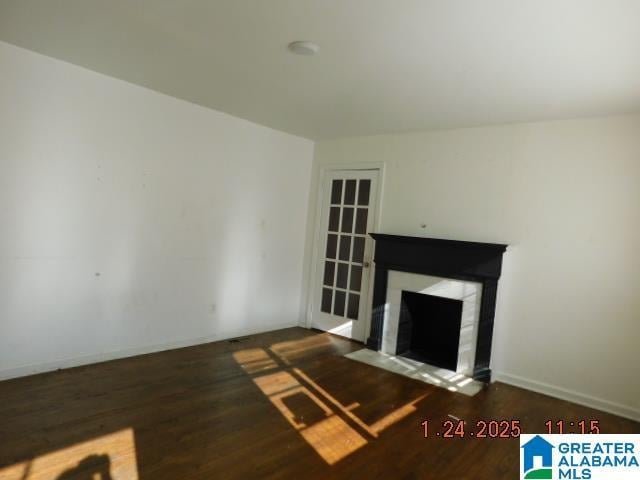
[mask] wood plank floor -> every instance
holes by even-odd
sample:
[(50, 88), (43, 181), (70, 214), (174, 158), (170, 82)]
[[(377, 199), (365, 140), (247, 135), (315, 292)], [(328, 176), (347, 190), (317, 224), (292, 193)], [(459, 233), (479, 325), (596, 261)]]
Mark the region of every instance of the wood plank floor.
[(432, 435), (425, 440), (420, 422), (428, 419), (433, 430), (451, 414), (466, 421), (470, 429), (478, 419), (520, 419), (525, 433), (544, 432), (546, 419), (599, 419), (602, 433), (640, 433), (640, 424), (573, 404), (498, 383), (471, 398), (346, 359), (343, 354), (363, 347), (350, 341), (298, 328), (251, 336), (235, 344), (225, 341), (0, 382), (0, 480), (73, 479), (331, 479), (518, 479), (518, 439), (443, 439)]

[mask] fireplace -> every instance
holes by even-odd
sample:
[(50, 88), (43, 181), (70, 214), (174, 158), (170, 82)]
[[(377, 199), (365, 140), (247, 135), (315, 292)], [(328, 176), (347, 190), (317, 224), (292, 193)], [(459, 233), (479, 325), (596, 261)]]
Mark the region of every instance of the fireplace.
[(403, 356), (470, 376), (477, 380), (489, 382), (491, 374), (490, 368), (491, 348), (498, 281), (501, 274), (502, 257), (507, 245), (378, 234), (370, 234), (376, 241), (374, 258), (375, 268), (371, 325), (367, 347), (384, 353)]
[(458, 367), (458, 360), (461, 320), (463, 301), (426, 294), (408, 291), (402, 292), (396, 351), (396, 355), (402, 356), (435, 366), (455, 371)]

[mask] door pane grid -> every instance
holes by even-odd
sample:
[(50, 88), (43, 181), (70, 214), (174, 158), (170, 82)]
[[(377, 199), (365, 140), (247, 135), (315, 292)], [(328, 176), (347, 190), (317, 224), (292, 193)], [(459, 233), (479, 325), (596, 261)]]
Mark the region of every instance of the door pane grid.
[[(343, 180), (334, 180), (333, 183), (336, 192), (340, 190), (339, 199), (338, 197), (339, 203), (335, 204), (339, 212), (338, 221), (335, 225), (336, 234), (342, 230), (343, 215), (344, 213), (343, 203), (345, 186), (346, 182)], [(338, 294), (337, 286), (339, 265), (336, 265), (334, 281), (333, 300), (331, 311), (334, 315), (338, 314), (340, 311), (344, 311), (345, 294)], [(342, 258), (342, 252), (345, 239), (341, 234), (338, 238), (338, 245), (337, 258)]]
[[(351, 217), (351, 225), (347, 225), (347, 231), (351, 234), (352, 240), (350, 243), (349, 253), (347, 265), (347, 282), (345, 286), (345, 295), (346, 307), (342, 314), (348, 317), (357, 320), (357, 308), (354, 308), (354, 292), (348, 289), (350, 288), (352, 281), (352, 271), (355, 243), (353, 240), (355, 229), (356, 216), (357, 210), (354, 208), (347, 211), (352, 212)], [(352, 186), (352, 191), (349, 197), (348, 203), (351, 205), (356, 203), (355, 199), (359, 198), (358, 191), (360, 187), (360, 182), (350, 182)], [(347, 200), (345, 191), (345, 193), (345, 203)], [(345, 227), (341, 229), (345, 232)], [(348, 185), (346, 181), (344, 185)]]
[[(323, 292), (322, 311), (338, 316), (351, 318), (357, 321), (358, 315), (363, 265), (362, 252), (363, 244), (366, 238), (366, 216), (368, 212), (370, 188), (370, 179), (337, 179), (332, 181), (330, 199), (330, 209), (331, 213), (327, 227), (327, 245), (332, 247), (325, 248), (324, 262), (325, 268)], [(333, 284), (328, 284), (331, 279)], [(326, 292), (328, 286), (330, 292)], [(327, 298), (331, 293), (331, 299)], [(334, 255), (331, 259), (329, 254)], [(334, 243), (336, 247), (334, 252)]]
[[(336, 284), (337, 283), (338, 265), (336, 265), (334, 281), (333, 299), (333, 303), (331, 311), (334, 315), (339, 307), (338, 303), (341, 299), (341, 295), (337, 295)], [(340, 232), (342, 223), (343, 209), (341, 205), (339, 205), (339, 220), (336, 226), (336, 230)], [(341, 236), (338, 236), (338, 248), (337, 257), (340, 258), (341, 254), (342, 247), (341, 246), (343, 241)], [(344, 181), (340, 181), (341, 186), (340, 191), (340, 202), (344, 197)], [(336, 182), (334, 179), (334, 183)]]
[(320, 279), (321, 285), (317, 294), (319, 299), (317, 308), (322, 314), (318, 316), (317, 321), (321, 329), (331, 331), (361, 340), (364, 335), (364, 322), (357, 322), (364, 313), (365, 292), (369, 286), (369, 272), (364, 266), (370, 247), (368, 233), (371, 229), (374, 211), (372, 205), (371, 197), (376, 198), (377, 173), (372, 173), (365, 171), (335, 171), (330, 174), (323, 186), (326, 193), (322, 214), (325, 230), (321, 233), (325, 238), (320, 254)]
[(339, 287), (335, 286), (337, 287), (334, 287), (334, 290), (343, 292), (347, 293), (351, 293), (358, 294), (361, 292), (355, 290), (347, 289)]
[[(354, 247), (353, 234), (350, 245), (347, 269), (347, 278), (346, 289), (351, 285), (351, 281), (352, 267), (351, 261), (353, 258), (353, 251)], [(353, 214), (351, 219), (351, 223), (349, 231), (352, 235), (354, 231), (355, 233), (356, 210), (357, 209), (353, 208)], [(355, 207), (358, 196), (358, 191), (360, 182), (356, 180), (353, 195), (353, 203)], [(352, 294), (345, 294), (345, 300), (347, 304), (344, 312), (347, 317), (350, 311), (349, 306), (350, 299)], [(347, 183), (345, 181), (345, 186)], [(345, 196), (346, 198), (346, 191)]]
[[(342, 261), (339, 263), (346, 267), (347, 278), (343, 288), (337, 285), (337, 277), (336, 280), (333, 310), (334, 315), (344, 316), (348, 309), (348, 299), (349, 297), (347, 288), (350, 284), (350, 272), (351, 260), (353, 253), (353, 223), (355, 220), (355, 209), (347, 207), (343, 204), (340, 208), (340, 221), (339, 228), (344, 238), (341, 238), (341, 244), (347, 246), (344, 242), (348, 241), (348, 252), (346, 252), (346, 260), (341, 253), (339, 257)], [(343, 202), (347, 201), (347, 194), (346, 190), (348, 185), (353, 183), (348, 180), (343, 182), (344, 186), (343, 197)], [(345, 211), (350, 212), (350, 221), (351, 225), (347, 225), (349, 222), (349, 214), (345, 215)], [(356, 192), (353, 192), (353, 198), (357, 198)], [(340, 248), (341, 252), (345, 249)]]

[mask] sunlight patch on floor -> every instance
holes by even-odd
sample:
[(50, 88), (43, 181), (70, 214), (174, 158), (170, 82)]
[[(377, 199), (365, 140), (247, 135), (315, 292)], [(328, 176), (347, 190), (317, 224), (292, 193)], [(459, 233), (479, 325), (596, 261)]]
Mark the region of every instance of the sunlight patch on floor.
[(270, 350), (282, 360), (286, 364), (290, 364), (294, 361), (300, 358), (303, 358), (310, 353), (316, 350), (326, 348), (332, 344), (332, 340), (329, 336), (319, 335), (314, 335), (297, 340), (280, 342), (275, 344), (270, 347)]
[[(394, 410), (370, 425), (361, 420), (354, 411), (362, 406), (358, 401), (344, 406), (329, 392), (299, 368), (289, 368), (292, 359), (303, 357), (310, 351), (327, 346), (331, 341), (326, 335), (316, 335), (299, 340), (278, 343), (271, 346), (269, 352), (260, 348), (241, 350), (233, 354), (235, 359), (249, 375), (253, 375), (253, 381), (287, 421), (328, 465), (332, 465), (358, 450), (377, 438), (381, 432), (390, 426), (416, 411), (416, 404), (424, 398), (426, 394)], [(261, 370), (279, 369), (261, 374)]]
[(328, 418), (317, 423), (305, 429), (300, 432), (303, 437), (330, 466), (367, 444), (368, 442), (345, 422), (339, 417), (333, 415)]
[[(254, 382), (288, 421), (328, 464), (332, 465), (366, 444), (367, 440), (360, 435), (341, 418), (336, 415), (318, 396), (302, 385), (289, 372), (280, 372), (255, 378)], [(326, 418), (309, 425), (305, 422), (304, 418), (291, 410), (286, 403), (286, 398), (291, 398), (298, 395), (302, 395), (311, 400), (322, 412)]]
[(345, 357), (395, 373), (427, 383), (469, 396), (473, 396), (479, 392), (484, 386), (482, 383), (459, 373), (425, 364), (417, 361), (380, 352), (368, 349), (362, 349), (357, 351), (346, 354)]
[(62, 480), (73, 478), (83, 478), (95, 480), (138, 480), (138, 474), (134, 434), (133, 429), (125, 429), (38, 456), (33, 459), (0, 469), (0, 480)]
[(277, 363), (261, 348), (256, 348), (252, 349), (248, 349), (236, 352), (233, 354), (234, 358), (246, 372), (252, 374), (257, 372), (271, 369), (277, 367)]
[(395, 410), (374, 423), (371, 428), (374, 432), (379, 433), (417, 410), (416, 404), (427, 396), (426, 394), (413, 401)]

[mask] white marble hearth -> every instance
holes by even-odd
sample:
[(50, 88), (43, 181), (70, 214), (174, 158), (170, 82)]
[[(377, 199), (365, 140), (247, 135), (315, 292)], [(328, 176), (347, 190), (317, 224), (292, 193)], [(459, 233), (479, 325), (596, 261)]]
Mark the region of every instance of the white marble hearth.
[(368, 349), (363, 349), (346, 354), (345, 357), (414, 379), (469, 396), (473, 396), (479, 392), (483, 387), (483, 383), (476, 381), (469, 377), (462, 374), (429, 365), (407, 358), (378, 352)]

